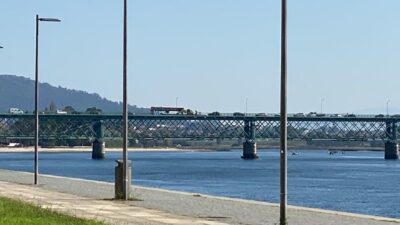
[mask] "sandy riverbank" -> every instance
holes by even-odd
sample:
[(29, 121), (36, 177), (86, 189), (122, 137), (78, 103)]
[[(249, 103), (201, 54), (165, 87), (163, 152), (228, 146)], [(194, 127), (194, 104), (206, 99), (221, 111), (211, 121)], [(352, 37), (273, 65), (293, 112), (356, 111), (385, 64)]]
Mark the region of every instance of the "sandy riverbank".
[[(238, 147), (224, 147), (206, 148), (208, 147), (191, 148), (189, 147), (184, 149), (180, 148), (167, 147), (151, 148), (139, 148), (129, 148), (128, 151), (131, 152), (144, 152), (142, 151), (151, 152), (173, 152), (177, 151), (186, 152), (207, 152), (226, 151), (237, 150), (241, 151), (242, 149)], [(288, 149), (289, 151), (306, 150), (315, 150), (338, 151), (384, 151), (384, 149), (380, 147), (325, 147), (290, 147), (289, 145)], [(83, 147), (63, 147), (47, 148), (43, 148), (39, 147), (39, 152), (91, 152), (92, 148), (88, 146)], [(0, 152), (33, 152), (35, 147), (0, 147)], [(268, 146), (270, 147), (259, 147), (257, 151), (266, 151), (278, 149), (277, 147)], [(106, 152), (118, 152), (122, 151), (122, 148), (106, 148)]]
[[(58, 147), (56, 148), (39, 148), (40, 153), (41, 152), (91, 152), (93, 148), (89, 147), (77, 147), (71, 148), (67, 147), (63, 148), (62, 147)], [(174, 151), (195, 151), (193, 150), (188, 150), (173, 148), (129, 148), (128, 150), (129, 152), (144, 151), (154, 152), (155, 151), (169, 152)], [(11, 147), (0, 147), (0, 152), (32, 152), (34, 151), (34, 147), (11, 148), (9, 148)], [(120, 148), (106, 148), (106, 152), (118, 152), (123, 150)], [(198, 151), (202, 151), (201, 149)]]

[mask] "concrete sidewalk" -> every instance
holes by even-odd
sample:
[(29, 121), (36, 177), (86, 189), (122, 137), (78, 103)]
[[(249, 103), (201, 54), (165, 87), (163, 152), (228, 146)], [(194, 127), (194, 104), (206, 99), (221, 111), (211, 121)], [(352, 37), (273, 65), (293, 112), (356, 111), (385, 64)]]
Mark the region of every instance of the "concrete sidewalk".
[(133, 206), (119, 201), (103, 200), (98, 200), (91, 198), (83, 197), (71, 194), (57, 192), (48, 190), (30, 185), (25, 185), (0, 181), (0, 196), (23, 200), (45, 208), (51, 209), (60, 212), (79, 217), (93, 219), (106, 222), (106, 223), (122, 225), (123, 224), (155, 225), (164, 224), (220, 225), (226, 225), (227, 223), (216, 222), (202, 219), (179, 216), (157, 210), (145, 209), (145, 208)]
[[(45, 175), (39, 175), (40, 186), (36, 187), (32, 185), (33, 177), (31, 173), (4, 170), (0, 169), (0, 195), (27, 200), (57, 210), (75, 215), (98, 219), (115, 224), (194, 224), (229, 224), (274, 225), (279, 224), (279, 205), (271, 203), (213, 196), (200, 194), (165, 190), (161, 189), (133, 186), (134, 196), (143, 201), (110, 201), (114, 194), (114, 185), (111, 183)], [(353, 225), (357, 224), (368, 225), (400, 225), (400, 219), (381, 217), (334, 211), (292, 206), (288, 206), (288, 221), (290, 225)]]

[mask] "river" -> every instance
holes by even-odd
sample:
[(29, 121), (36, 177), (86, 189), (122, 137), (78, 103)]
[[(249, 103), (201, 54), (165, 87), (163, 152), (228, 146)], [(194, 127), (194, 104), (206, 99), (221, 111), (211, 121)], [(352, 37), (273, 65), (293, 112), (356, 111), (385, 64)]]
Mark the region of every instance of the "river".
[[(295, 205), (399, 218), (400, 218), (400, 161), (384, 161), (382, 152), (359, 151), (355, 152), (339, 152), (334, 155), (330, 155), (327, 150), (301, 150), (295, 155), (288, 154), (288, 203)], [(259, 160), (241, 160), (241, 150), (204, 152), (195, 151), (185, 152), (129, 152), (129, 158), (133, 161), (132, 176), (133, 183), (138, 185), (232, 197), (272, 202), (279, 202), (279, 152), (275, 150), (259, 150)], [(113, 182), (114, 174), (115, 160), (122, 157), (120, 152), (106, 152), (106, 160), (91, 160), (91, 152), (69, 153), (61, 153), (40, 153), (39, 173)], [(0, 168), (33, 172), (33, 153), (0, 153)]]

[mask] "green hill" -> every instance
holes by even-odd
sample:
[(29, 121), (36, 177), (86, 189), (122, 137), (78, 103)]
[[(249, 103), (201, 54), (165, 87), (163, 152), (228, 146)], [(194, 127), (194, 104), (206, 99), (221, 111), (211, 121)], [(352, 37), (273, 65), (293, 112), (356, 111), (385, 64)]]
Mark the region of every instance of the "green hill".
[[(58, 109), (62, 109), (66, 106), (71, 106), (78, 111), (85, 111), (87, 108), (92, 107), (100, 108), (104, 113), (121, 112), (122, 110), (122, 104), (120, 103), (111, 101), (95, 93), (88, 93), (84, 91), (76, 90), (53, 86), (47, 83), (39, 83), (39, 99), (40, 97), (39, 106), (40, 110), (44, 110), (45, 108), (49, 108), (50, 104), (53, 102)], [(27, 111), (33, 111), (34, 107), (34, 80), (20, 76), (8, 75), (0, 75), (0, 112), (5, 112), (9, 110), (9, 108), (18, 108)], [(128, 109), (130, 112), (137, 113), (145, 113), (149, 112), (149, 108), (140, 108), (134, 105), (130, 105)]]

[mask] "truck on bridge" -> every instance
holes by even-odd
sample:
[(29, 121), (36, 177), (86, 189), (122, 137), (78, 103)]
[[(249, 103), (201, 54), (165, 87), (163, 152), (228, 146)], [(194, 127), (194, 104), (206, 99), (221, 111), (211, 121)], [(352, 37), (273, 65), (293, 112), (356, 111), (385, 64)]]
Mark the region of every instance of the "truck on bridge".
[(182, 107), (151, 107), (151, 109), (150, 110), (152, 115), (170, 115), (170, 112), (176, 112), (172, 114), (183, 115), (194, 115), (194, 112), (190, 109), (185, 109)]

